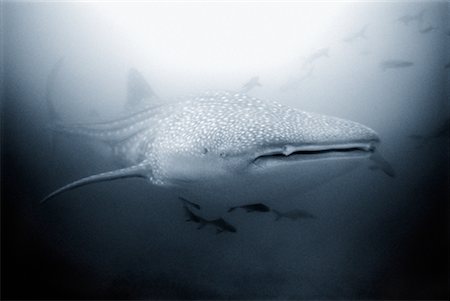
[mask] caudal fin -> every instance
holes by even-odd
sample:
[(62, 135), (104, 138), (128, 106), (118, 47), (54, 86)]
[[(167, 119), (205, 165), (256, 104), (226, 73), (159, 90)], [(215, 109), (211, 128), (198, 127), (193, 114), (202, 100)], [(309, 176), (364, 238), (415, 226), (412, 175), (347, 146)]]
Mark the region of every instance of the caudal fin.
[(235, 210), (237, 207), (230, 207), (227, 212), (231, 212)]
[(143, 164), (138, 165), (126, 168), (94, 175), (78, 180), (62, 187), (48, 195), (40, 201), (41, 204), (58, 195), (64, 192), (83, 186), (95, 183), (114, 180), (126, 178), (136, 177), (143, 178), (148, 178), (148, 174), (146, 173), (146, 169)]

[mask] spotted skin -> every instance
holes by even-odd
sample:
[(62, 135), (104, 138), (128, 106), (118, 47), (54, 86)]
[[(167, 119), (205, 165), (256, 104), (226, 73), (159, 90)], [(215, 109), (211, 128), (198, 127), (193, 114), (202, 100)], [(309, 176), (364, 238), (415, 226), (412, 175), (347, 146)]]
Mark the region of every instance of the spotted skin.
[[(346, 120), (302, 111), (274, 102), (265, 101), (245, 94), (228, 91), (209, 91), (179, 102), (155, 107), (119, 120), (94, 124), (83, 124), (59, 126), (54, 130), (71, 135), (77, 135), (101, 141), (111, 145), (117, 160), (121, 162), (125, 168), (134, 168), (135, 176), (145, 177), (155, 185), (169, 185), (181, 180), (187, 182), (198, 179), (224, 176), (244, 171), (257, 156), (281, 148), (287, 151), (291, 148), (302, 146), (314, 146), (378, 140), (377, 134), (372, 130), (360, 124)], [(89, 183), (81, 180), (66, 186), (71, 189)], [(102, 179), (103, 173), (93, 178), (96, 182)], [(121, 177), (123, 170), (116, 171), (117, 178)], [(105, 180), (112, 180), (111, 172)], [(58, 193), (69, 189), (63, 187)]]

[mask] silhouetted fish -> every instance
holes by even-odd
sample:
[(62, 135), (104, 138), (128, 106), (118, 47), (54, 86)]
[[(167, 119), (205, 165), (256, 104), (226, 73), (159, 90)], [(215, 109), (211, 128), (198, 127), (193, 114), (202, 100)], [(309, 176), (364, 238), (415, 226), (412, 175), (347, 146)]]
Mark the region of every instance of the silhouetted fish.
[(365, 25), (364, 25), (362, 29), (361, 29), (357, 32), (351, 34), (344, 38), (343, 41), (347, 43), (353, 42), (359, 39), (365, 39), (367, 38), (366, 33), (367, 27), (368, 29), (368, 24), (367, 24)]
[(210, 224), (216, 226), (216, 233), (218, 234), (224, 232), (229, 232), (236, 233), (237, 231), (237, 229), (232, 225), (227, 222), (222, 218), (221, 218), (213, 220), (207, 222)]
[(237, 229), (222, 218), (220, 218), (212, 220), (208, 220), (198, 215), (193, 212), (185, 205), (183, 207), (185, 212), (187, 216), (187, 220), (185, 221), (192, 222), (199, 224), (200, 225), (196, 229), (201, 229), (207, 225), (211, 225), (215, 227), (217, 232), (217, 234), (224, 232), (230, 232), (234, 233), (237, 232)]
[(275, 216), (275, 221), (277, 221), (281, 219), (282, 218), (286, 218), (292, 220), (296, 220), (306, 218), (315, 218), (315, 216), (304, 210), (302, 210), (296, 209), (284, 212), (281, 212), (277, 210), (273, 209), (272, 211), (273, 211), (276, 217)]
[(399, 60), (391, 59), (393, 60), (385, 60), (380, 63), (380, 68), (384, 71), (388, 69), (394, 69), (410, 67), (414, 65), (414, 63), (409, 61)]
[(246, 210), (246, 212), (269, 212), (270, 210), (270, 208), (269, 207), (265, 205), (260, 203), (255, 203), (257, 204), (252, 204), (240, 206), (232, 207), (227, 211), (230, 212), (231, 212), (238, 208), (240, 208)]
[(184, 210), (187, 216), (187, 217), (186, 221), (190, 221), (196, 223), (200, 224), (199, 225), (198, 229), (202, 228), (203, 227), (207, 224), (207, 220), (194, 213), (185, 205), (183, 205)]
[(406, 25), (407, 25), (412, 22), (418, 22), (419, 24), (423, 22), (423, 17), (426, 11), (427, 10), (421, 10), (420, 12), (414, 15), (411, 15), (407, 14), (402, 16), (397, 19), (397, 21), (401, 22)]
[(252, 77), (247, 83), (245, 83), (239, 91), (239, 92), (243, 93), (247, 93), (248, 92), (254, 88), (261, 85), (259, 81), (259, 77), (257, 75), (256, 77)]
[(329, 57), (329, 53), (330, 49), (329, 47), (325, 48), (322, 48), (316, 51), (309, 56), (304, 60), (303, 67), (307, 66), (307, 65), (311, 64), (317, 60), (323, 57)]
[(450, 67), (450, 62), (448, 63), (444, 66), (445, 69), (449, 69)]

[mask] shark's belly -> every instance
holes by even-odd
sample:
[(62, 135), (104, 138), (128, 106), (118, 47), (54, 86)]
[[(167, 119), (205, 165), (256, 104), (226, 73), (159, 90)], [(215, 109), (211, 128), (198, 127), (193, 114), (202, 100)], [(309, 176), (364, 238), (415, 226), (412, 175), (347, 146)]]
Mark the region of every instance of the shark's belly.
[(283, 168), (268, 168), (260, 169), (256, 168), (240, 173), (219, 177), (213, 177), (194, 180), (184, 185), (179, 185), (179, 193), (190, 200), (202, 206), (210, 208), (215, 208), (219, 211), (230, 207), (243, 205), (253, 203), (262, 203), (288, 209), (292, 204), (292, 200), (296, 199), (301, 203), (301, 194), (307, 191), (318, 187), (334, 179), (352, 171), (354, 169), (363, 164), (364, 160), (360, 159), (341, 159), (339, 160), (328, 160), (304, 162), (296, 164), (290, 164)]

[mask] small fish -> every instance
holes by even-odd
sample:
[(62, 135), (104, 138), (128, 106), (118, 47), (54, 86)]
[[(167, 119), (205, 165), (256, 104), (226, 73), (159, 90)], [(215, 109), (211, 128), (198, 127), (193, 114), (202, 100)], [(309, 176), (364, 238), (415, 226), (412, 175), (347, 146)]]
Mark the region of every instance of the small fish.
[(265, 205), (260, 203), (255, 203), (257, 204), (252, 204), (240, 206), (232, 207), (227, 211), (230, 212), (231, 212), (238, 208), (240, 208), (246, 210), (246, 212), (269, 212), (270, 210), (270, 208), (269, 207)]
[(394, 69), (410, 67), (414, 65), (414, 63), (409, 61), (399, 60), (391, 59), (393, 60), (385, 60), (380, 63), (380, 68), (384, 71), (388, 69)]
[(309, 56), (304, 60), (303, 67), (304, 67), (311, 64), (321, 58), (325, 57), (329, 57), (329, 53), (330, 49), (329, 47), (325, 48), (322, 48), (316, 51)]
[(279, 221), (282, 218), (286, 218), (292, 220), (296, 220), (306, 218), (315, 218), (315, 216), (304, 210), (302, 210), (296, 209), (284, 212), (281, 212), (277, 210), (273, 209), (272, 211), (274, 212), (275, 216), (275, 221)]
[(450, 69), (450, 62), (448, 63), (443, 67), (446, 69)]
[(241, 93), (247, 93), (254, 88), (258, 86), (262, 86), (259, 81), (259, 77), (257, 75), (256, 77), (252, 77), (247, 83), (245, 83), (239, 91)]
[(343, 39), (343, 42), (350, 43), (360, 39), (365, 39), (367, 38), (366, 33), (367, 27), (368, 29), (368, 24), (366, 24), (362, 29), (357, 32), (351, 34)]
[(211, 225), (215, 227), (216, 227), (217, 234), (224, 232), (229, 232), (236, 233), (237, 229), (232, 225), (227, 222), (222, 218), (220, 218), (212, 220), (208, 220), (198, 215), (193, 212), (185, 205), (183, 207), (187, 216), (186, 222), (193, 222), (199, 224), (198, 228), (196, 229), (201, 229), (207, 225)]
[(426, 11), (425, 9), (423, 10), (422, 10), (418, 13), (414, 15), (411, 15), (407, 14), (402, 16), (397, 19), (397, 21), (402, 23), (406, 25), (410, 25), (408, 24), (412, 22), (418, 22), (420, 25), (423, 21), (423, 18)]
[(435, 29), (437, 28), (435, 27), (430, 24), (428, 26), (421, 29), (419, 29), (419, 32), (423, 34), (428, 33), (434, 30)]

